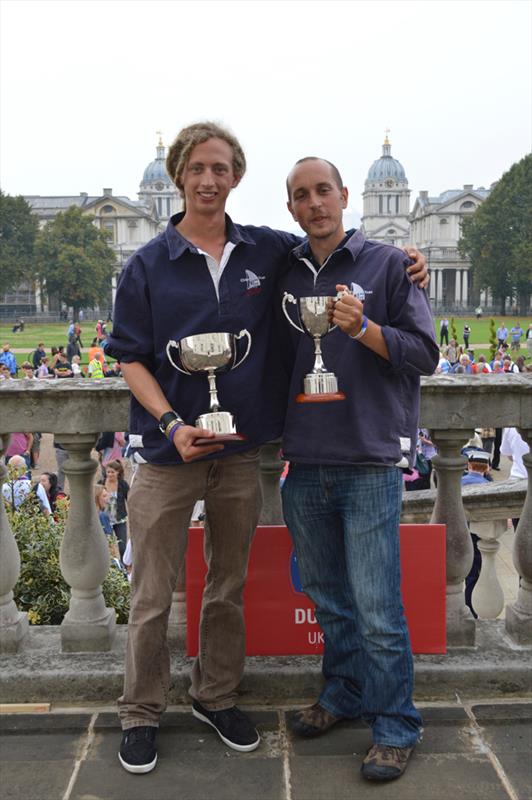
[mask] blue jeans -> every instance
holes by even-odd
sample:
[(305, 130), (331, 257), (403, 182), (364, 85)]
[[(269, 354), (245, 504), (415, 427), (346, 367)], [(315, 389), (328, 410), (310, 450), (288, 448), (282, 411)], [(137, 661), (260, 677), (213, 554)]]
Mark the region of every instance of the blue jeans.
[(318, 703), (335, 716), (353, 718), (362, 717), (372, 729), (374, 743), (402, 747), (413, 746), (420, 737), (422, 720), (412, 702), (413, 680), (413, 661), (400, 592), (399, 524), (402, 485), (401, 470), (384, 467), (345, 467), (292, 464), (282, 490), (284, 516), (294, 541), (303, 589), (316, 605), (316, 615), (325, 636), (323, 667), (325, 682)]

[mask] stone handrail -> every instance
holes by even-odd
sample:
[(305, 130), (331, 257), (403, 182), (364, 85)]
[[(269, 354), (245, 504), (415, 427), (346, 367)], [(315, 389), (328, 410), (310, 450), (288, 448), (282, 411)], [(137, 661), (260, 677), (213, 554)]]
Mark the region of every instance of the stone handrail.
[[(60, 555), (62, 572), (71, 588), (70, 607), (61, 626), (62, 648), (68, 651), (110, 649), (114, 633), (114, 615), (112, 609), (105, 608), (101, 588), (108, 562), (105, 538), (97, 519), (92, 498), (92, 483), (97, 464), (89, 457), (97, 435), (102, 430), (126, 430), (129, 392), (121, 379), (87, 380), (65, 379), (49, 381), (1, 381), (0, 389), (0, 450), (5, 450), (7, 434), (22, 430), (52, 433), (69, 455), (63, 468), (69, 479), (71, 494), (70, 511)], [(472, 548), (462, 496), (460, 478), (466, 462), (459, 452), (476, 427), (516, 426), (529, 444), (532, 440), (532, 375), (442, 376), (422, 378), (420, 425), (429, 429), (439, 452), (432, 461), (439, 478), (430, 520), (447, 525), (447, 632), (449, 645), (475, 644), (475, 623), (464, 604), (463, 583), (472, 562)], [(515, 540), (514, 561), (521, 580), (516, 603), (506, 609), (506, 630), (520, 643), (532, 642), (532, 499), (528, 490)], [(15, 651), (26, 635), (27, 621), (14, 605), (12, 590), (18, 578), (20, 565), (18, 552), (3, 506), (0, 502), (0, 542), (2, 553), (0, 572), (0, 648)], [(278, 480), (281, 468), (277, 444), (263, 447), (262, 463), (265, 498), (264, 523), (279, 522)], [(491, 498), (494, 520), (500, 520), (509, 502), (515, 508), (515, 498)], [(532, 470), (532, 454), (524, 458), (529, 475)], [(415, 503), (413, 498), (407, 502), (412, 512)], [(6, 469), (0, 463), (0, 474)]]

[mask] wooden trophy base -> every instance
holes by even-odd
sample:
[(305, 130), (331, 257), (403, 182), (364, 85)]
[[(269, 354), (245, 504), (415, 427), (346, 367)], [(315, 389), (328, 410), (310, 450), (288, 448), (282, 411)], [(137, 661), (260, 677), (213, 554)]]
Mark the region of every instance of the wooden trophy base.
[(199, 437), (193, 441), (194, 446), (206, 446), (223, 442), (241, 441), (245, 441), (247, 437), (243, 435), (236, 433), (229, 433), (227, 434), (217, 434), (213, 437)]
[(346, 396), (342, 391), (338, 391), (336, 392), (309, 394), (301, 393), (296, 396), (296, 403), (325, 403), (345, 400)]

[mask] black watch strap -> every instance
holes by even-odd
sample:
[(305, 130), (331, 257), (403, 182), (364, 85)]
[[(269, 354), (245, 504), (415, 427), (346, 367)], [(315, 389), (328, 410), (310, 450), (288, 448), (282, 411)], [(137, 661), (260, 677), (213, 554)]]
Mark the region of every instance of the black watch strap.
[(169, 424), (175, 421), (181, 425), (185, 425), (184, 421), (176, 412), (172, 410), (165, 413), (160, 417), (159, 424), (159, 429), (164, 435)]

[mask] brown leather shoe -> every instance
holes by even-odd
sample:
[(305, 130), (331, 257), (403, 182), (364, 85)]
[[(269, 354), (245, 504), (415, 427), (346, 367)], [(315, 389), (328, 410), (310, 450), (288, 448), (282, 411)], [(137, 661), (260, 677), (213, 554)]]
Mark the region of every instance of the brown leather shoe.
[(362, 763), (361, 771), (364, 778), (371, 781), (386, 781), (393, 780), (402, 776), (406, 769), (409, 758), (414, 748), (410, 747), (403, 748), (379, 744), (375, 744), (368, 751)]
[(339, 721), (344, 718), (334, 716), (317, 703), (309, 707), (300, 711), (290, 720), (289, 724), (291, 729), (296, 735), (307, 738), (319, 736), (325, 733)]

